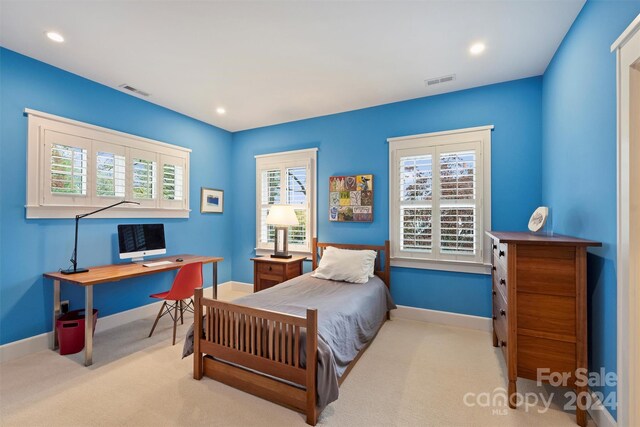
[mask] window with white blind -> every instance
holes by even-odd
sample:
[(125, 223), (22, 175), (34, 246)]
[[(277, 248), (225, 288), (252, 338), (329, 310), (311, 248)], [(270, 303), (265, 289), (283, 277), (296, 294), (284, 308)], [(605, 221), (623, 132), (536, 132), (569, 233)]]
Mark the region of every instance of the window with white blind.
[(105, 197), (124, 198), (125, 194), (125, 156), (105, 151), (96, 151), (96, 195), (99, 197)]
[(317, 149), (308, 149), (289, 152), (278, 153), (256, 156), (256, 252), (263, 253), (273, 251), (275, 231), (274, 226), (265, 223), (271, 205), (293, 205), (300, 225), (289, 227), (289, 252), (311, 253), (311, 239), (315, 234), (315, 224), (316, 220), (315, 205), (316, 160)]
[(389, 139), (390, 148), (390, 234), (392, 242), (392, 265), (419, 268), (488, 273), (489, 256), (488, 241), (484, 236), (486, 230), (490, 230), (490, 216), (491, 126)]
[(100, 214), (105, 217), (189, 217), (188, 188), (188, 171), (190, 150), (175, 146), (31, 110), (25, 110), (29, 116), (27, 192), (27, 218), (70, 218), (125, 199), (139, 202), (141, 205), (126, 205)]

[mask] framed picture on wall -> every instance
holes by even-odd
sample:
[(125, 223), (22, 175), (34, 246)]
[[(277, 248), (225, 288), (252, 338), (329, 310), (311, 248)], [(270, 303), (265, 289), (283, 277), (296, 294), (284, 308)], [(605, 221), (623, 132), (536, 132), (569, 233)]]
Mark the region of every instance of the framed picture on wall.
[(362, 175), (340, 176), (333, 176), (329, 178), (329, 220), (335, 222), (373, 222), (373, 174), (364, 174)]
[(213, 189), (202, 187), (201, 190), (201, 213), (223, 213), (224, 197), (224, 191), (217, 189)]

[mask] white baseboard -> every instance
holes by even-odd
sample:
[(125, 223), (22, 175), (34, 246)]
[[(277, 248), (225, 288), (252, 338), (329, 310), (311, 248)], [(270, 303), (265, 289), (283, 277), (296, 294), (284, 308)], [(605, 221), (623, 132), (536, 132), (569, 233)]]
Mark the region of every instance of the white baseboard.
[(616, 427), (617, 423), (609, 411), (602, 403), (596, 395), (591, 391), (592, 400), (592, 404), (588, 411), (589, 414), (595, 423), (599, 427)]
[[(15, 359), (30, 354), (48, 349), (52, 338), (52, 332), (47, 332), (41, 334), (16, 341), (0, 346), (0, 363)], [(161, 302), (155, 302), (150, 304), (103, 317), (99, 317), (96, 326), (96, 333), (100, 333), (135, 321), (156, 315), (160, 308)], [(226, 282), (218, 285), (218, 288), (225, 286), (234, 286), (232, 282)]]
[(492, 323), (490, 318), (434, 310), (398, 305), (397, 309), (391, 311), (391, 318), (405, 319), (454, 326), (477, 330), (488, 331), (492, 331)]

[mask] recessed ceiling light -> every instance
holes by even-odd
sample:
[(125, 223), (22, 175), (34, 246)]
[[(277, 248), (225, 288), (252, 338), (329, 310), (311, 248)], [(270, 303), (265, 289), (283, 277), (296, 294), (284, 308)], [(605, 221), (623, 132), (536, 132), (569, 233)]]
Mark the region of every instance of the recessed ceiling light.
[(222, 107), (220, 107), (216, 109), (217, 114), (222, 115), (224, 115), (226, 113), (226, 109)]
[(479, 42), (472, 45), (469, 50), (471, 54), (476, 55), (478, 55), (482, 53), (485, 49), (485, 44), (480, 42)]
[(50, 32), (46, 32), (46, 36), (51, 40), (55, 42), (60, 43), (64, 42), (64, 37), (60, 34), (56, 32), (52, 31), (48, 31)]

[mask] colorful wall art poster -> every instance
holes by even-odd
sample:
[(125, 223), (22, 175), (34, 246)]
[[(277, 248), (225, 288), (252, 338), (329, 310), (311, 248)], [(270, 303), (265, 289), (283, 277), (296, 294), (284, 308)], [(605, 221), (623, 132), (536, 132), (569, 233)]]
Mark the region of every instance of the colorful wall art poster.
[(373, 175), (337, 176), (329, 177), (329, 220), (337, 222), (373, 222)]

